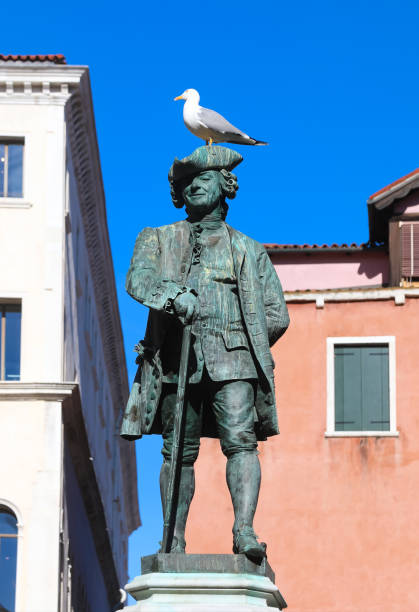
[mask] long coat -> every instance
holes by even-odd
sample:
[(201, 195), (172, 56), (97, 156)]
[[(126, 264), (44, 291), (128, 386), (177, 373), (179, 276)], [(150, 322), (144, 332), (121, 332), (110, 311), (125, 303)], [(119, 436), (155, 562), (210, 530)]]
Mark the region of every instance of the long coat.
[[(150, 309), (145, 338), (139, 345), (138, 369), (122, 422), (121, 435), (127, 439), (135, 439), (144, 434), (161, 433), (159, 402), (162, 388), (162, 368), (160, 352), (169, 328), (176, 323), (174, 317), (170, 312), (170, 300), (174, 299), (186, 284), (192, 256), (192, 242), (190, 238), (190, 224), (185, 220), (157, 228), (146, 228), (138, 235), (126, 282), (127, 293)], [(238, 285), (238, 293), (245, 326), (258, 371), (258, 382), (255, 407), (255, 432), (259, 440), (279, 433), (275, 400), (273, 361), (270, 348), (286, 330), (289, 324), (289, 318), (279, 279), (263, 245), (227, 225), (230, 236), (234, 267)], [(204, 421), (202, 436), (218, 437), (210, 420), (206, 426)]]

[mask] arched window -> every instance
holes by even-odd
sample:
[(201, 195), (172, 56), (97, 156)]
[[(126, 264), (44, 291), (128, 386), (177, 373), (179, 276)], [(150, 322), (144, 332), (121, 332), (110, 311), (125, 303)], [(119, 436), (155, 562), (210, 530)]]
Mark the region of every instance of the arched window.
[(11, 612), (15, 612), (16, 573), (17, 551), (17, 535), (18, 529), (16, 516), (10, 509), (4, 506), (0, 506), (0, 611)]

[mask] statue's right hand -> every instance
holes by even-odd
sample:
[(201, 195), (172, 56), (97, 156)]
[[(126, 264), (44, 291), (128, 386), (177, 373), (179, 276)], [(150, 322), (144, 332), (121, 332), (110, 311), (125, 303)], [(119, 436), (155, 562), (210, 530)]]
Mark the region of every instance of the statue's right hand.
[(178, 295), (173, 302), (173, 306), (176, 314), (183, 324), (187, 324), (191, 322), (193, 318), (194, 314), (196, 314), (198, 310), (198, 302), (197, 298), (194, 294), (189, 292), (185, 292)]

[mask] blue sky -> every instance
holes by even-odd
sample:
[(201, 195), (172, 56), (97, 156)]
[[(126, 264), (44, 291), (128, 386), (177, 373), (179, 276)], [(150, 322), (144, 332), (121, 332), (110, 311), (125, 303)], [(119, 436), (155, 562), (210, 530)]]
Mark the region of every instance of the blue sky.
[[(158, 226), (184, 218), (183, 212), (172, 207), (166, 175), (174, 157), (186, 156), (201, 143), (182, 124), (182, 103), (172, 99), (190, 86), (199, 90), (202, 104), (217, 110), (253, 137), (269, 141), (269, 147), (237, 147), (245, 161), (236, 169), (241, 189), (231, 206), (228, 221), (236, 228), (263, 242), (296, 243), (362, 242), (368, 239), (366, 200), (371, 193), (418, 167), (419, 109), (418, 99), (419, 3), (412, 1), (302, 1), (292, 3), (281, 0), (188, 2), (184, 1), (105, 3), (96, 1), (64, 3), (35, 3), (24, 0), (4, 8), (0, 53), (64, 53), (69, 63), (90, 66), (96, 120), (107, 203), (109, 226), (130, 377), (134, 377), (134, 343), (144, 335), (145, 310), (125, 295), (124, 282), (136, 235), (143, 226)], [(130, 540), (130, 575), (139, 573), (139, 556), (155, 552), (162, 532), (157, 481), (160, 462), (160, 439), (148, 437), (137, 444), (140, 502), (143, 526)]]

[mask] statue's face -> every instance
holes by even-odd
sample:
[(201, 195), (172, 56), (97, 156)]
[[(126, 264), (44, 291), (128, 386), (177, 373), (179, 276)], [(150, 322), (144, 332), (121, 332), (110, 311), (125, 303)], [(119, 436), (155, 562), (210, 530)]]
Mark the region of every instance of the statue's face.
[(215, 208), (218, 204), (222, 195), (221, 180), (220, 172), (213, 170), (203, 172), (196, 176), (188, 186), (183, 190), (183, 197), (188, 214), (194, 216), (198, 214), (206, 214)]

